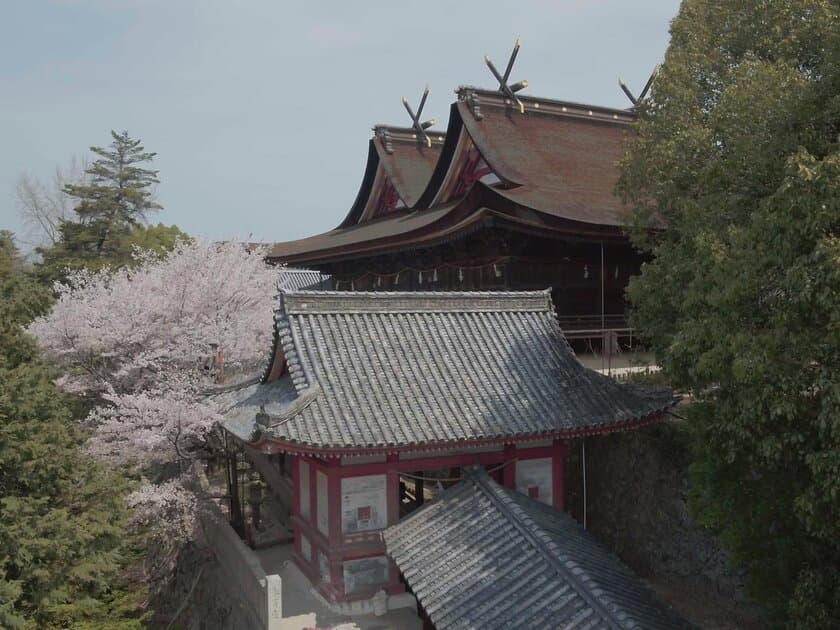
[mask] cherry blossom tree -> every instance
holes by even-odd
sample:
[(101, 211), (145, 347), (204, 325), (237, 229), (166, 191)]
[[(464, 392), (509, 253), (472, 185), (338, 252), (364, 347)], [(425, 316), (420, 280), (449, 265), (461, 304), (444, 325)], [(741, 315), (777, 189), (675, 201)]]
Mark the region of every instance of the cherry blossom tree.
[(136, 265), (115, 270), (72, 272), (65, 283), (56, 285), (58, 297), (51, 313), (32, 322), (29, 330), (61, 371), (60, 386), (88, 398), (94, 405), (84, 421), (91, 433), (89, 452), (116, 465), (126, 466), (144, 479), (143, 485), (128, 499), (139, 520), (157, 526), (158, 532), (171, 540), (192, 537), (196, 502), (190, 479), (191, 462), (219, 445), (220, 403), (206, 393), (225, 371), (228, 382), (256, 373), (270, 350), (276, 271), (265, 265), (261, 252), (248, 250), (243, 243), (179, 242), (168, 255), (136, 252)]

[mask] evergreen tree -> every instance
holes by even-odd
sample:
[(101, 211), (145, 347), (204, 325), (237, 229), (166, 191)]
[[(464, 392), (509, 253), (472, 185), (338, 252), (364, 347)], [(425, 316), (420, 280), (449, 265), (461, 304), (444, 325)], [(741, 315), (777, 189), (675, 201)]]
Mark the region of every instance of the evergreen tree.
[(139, 140), (131, 139), (127, 132), (118, 133), (111, 131), (113, 141), (108, 148), (90, 147), (98, 157), (85, 171), (87, 178), (83, 184), (67, 184), (62, 191), (78, 202), (74, 209), (74, 220), (60, 219), (58, 226), (58, 239), (54, 246), (37, 249), (44, 259), (39, 266), (39, 277), (47, 282), (62, 277), (65, 269), (97, 269), (107, 265), (120, 266), (130, 263), (133, 245), (161, 251), (171, 249), (176, 239), (185, 235), (173, 226), (145, 226), (149, 214), (162, 208), (153, 199), (153, 187), (159, 183), (157, 171), (140, 166), (153, 160), (156, 153), (146, 151)]
[(29, 280), (22, 271), (22, 263), (9, 233), (0, 233), (0, 416), (0, 628), (68, 627), (88, 622), (97, 627), (130, 627), (140, 622), (114, 609), (120, 596), (119, 573), (127, 558), (124, 500), (125, 483), (102, 468), (82, 452), (83, 436), (73, 425), (68, 400), (55, 388), (49, 370), (41, 363), (34, 340), (24, 333), (22, 326), (47, 309), (52, 299), (44, 287)]
[[(751, 575), (754, 592), (777, 624), (814, 628), (840, 626), (840, 258), (840, 20), (837, 3), (830, 0), (684, 0), (671, 29), (672, 39), (650, 101), (642, 105), (636, 134), (630, 138), (620, 188), (635, 207), (635, 242), (656, 256), (629, 288), (635, 324), (647, 334), (667, 375), (694, 398), (688, 417), (697, 437), (692, 504), (704, 522), (716, 529)], [(653, 218), (667, 229), (656, 237), (644, 229)]]

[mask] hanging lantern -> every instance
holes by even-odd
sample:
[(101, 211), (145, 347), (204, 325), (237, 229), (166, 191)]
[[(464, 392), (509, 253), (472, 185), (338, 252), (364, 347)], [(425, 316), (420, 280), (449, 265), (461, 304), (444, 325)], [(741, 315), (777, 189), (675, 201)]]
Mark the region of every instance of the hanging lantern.
[(435, 268), (433, 274), (433, 282), (437, 282), (438, 280), (438, 272), (437, 268)]
[(584, 279), (588, 279), (589, 275), (589, 272), (588, 265), (584, 265), (584, 273), (583, 275)]
[(459, 267), (458, 275), (460, 283), (461, 282), (463, 282), (464, 277), (463, 272), (463, 268)]

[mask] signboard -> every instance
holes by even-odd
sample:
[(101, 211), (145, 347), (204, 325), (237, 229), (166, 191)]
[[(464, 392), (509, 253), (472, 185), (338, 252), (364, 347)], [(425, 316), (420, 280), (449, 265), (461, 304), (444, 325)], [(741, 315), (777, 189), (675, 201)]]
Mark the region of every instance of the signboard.
[(345, 594), (350, 594), (362, 591), (375, 591), (388, 583), (388, 561), (385, 555), (348, 561), (343, 563), (343, 573)]
[(329, 535), (329, 507), (328, 484), (328, 476), (319, 470), (316, 474), (317, 515), (317, 526), (319, 531), (325, 535)]
[(299, 476), (300, 496), (300, 513), (302, 517), (308, 520), (311, 512), (310, 479), (310, 467), (308, 463), (304, 461), (300, 461)]
[(551, 506), (553, 501), (552, 458), (539, 458), (538, 459), (520, 460), (516, 462), (516, 488), (519, 492)]
[(348, 477), (341, 480), (342, 508), (342, 533), (349, 534), (365, 531), (382, 529), (387, 526), (387, 505), (386, 474), (355, 477)]

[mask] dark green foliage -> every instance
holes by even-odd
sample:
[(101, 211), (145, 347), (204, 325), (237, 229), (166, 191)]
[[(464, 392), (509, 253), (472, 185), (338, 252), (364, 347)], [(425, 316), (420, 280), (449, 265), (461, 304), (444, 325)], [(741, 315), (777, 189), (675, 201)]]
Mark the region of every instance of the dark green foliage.
[[(630, 139), (620, 189), (635, 208), (635, 242), (656, 255), (630, 287), (636, 325), (646, 333), (667, 375), (676, 387), (692, 393), (697, 403), (687, 411), (696, 437), (694, 505), (703, 522), (717, 529), (738, 560), (750, 569), (755, 593), (775, 622), (819, 629), (840, 621), (840, 312), (840, 20), (837, 3), (826, 0), (685, 0), (672, 26), (672, 40), (651, 101), (642, 107), (637, 136)], [(664, 235), (652, 236), (642, 228), (651, 218), (668, 227)]]
[[(105, 471), (82, 452), (83, 436), (72, 424), (65, 397), (57, 390), (46, 367), (40, 362), (34, 341), (23, 332), (22, 326), (49, 306), (50, 298), (44, 288), (25, 277), (10, 234), (0, 234), (0, 426), (0, 628), (69, 627), (83, 621), (97, 622), (97, 627), (112, 627), (121, 621), (112, 609), (116, 598), (125, 596), (119, 589), (121, 569), (127, 560), (125, 507), (122, 498), (126, 483)], [(128, 617), (124, 623), (138, 623)]]
[(153, 160), (155, 153), (146, 152), (140, 141), (130, 138), (125, 131), (119, 134), (111, 131), (113, 141), (108, 148), (90, 147), (99, 157), (86, 171), (90, 183), (66, 185), (64, 193), (79, 201), (74, 209), (77, 218), (72, 221), (61, 220), (58, 230), (59, 238), (55, 246), (38, 249), (43, 259), (38, 268), (38, 275), (44, 281), (49, 282), (61, 278), (65, 270), (84, 268), (95, 270), (107, 265), (112, 267), (129, 264), (134, 247), (161, 251), (171, 249), (176, 239), (186, 237), (177, 227), (160, 225), (147, 227), (145, 223), (148, 214), (161, 208), (153, 199), (153, 186), (159, 182), (157, 172), (140, 166)]
[(32, 358), (34, 351), (34, 341), (21, 334), (21, 326), (47, 311), (52, 301), (50, 293), (43, 287), (32, 282), (23, 272), (24, 263), (19, 255), (11, 232), (3, 230), (0, 234), (0, 352), (5, 359), (15, 365), (26, 362)]

